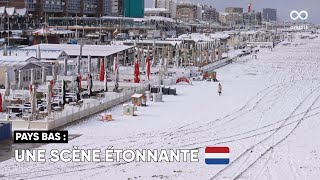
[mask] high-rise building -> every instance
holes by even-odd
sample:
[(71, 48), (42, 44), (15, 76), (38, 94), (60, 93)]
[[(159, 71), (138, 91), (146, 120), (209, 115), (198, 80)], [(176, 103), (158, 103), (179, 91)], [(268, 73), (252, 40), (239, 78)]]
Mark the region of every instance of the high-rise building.
[(173, 18), (177, 17), (176, 16), (176, 11), (177, 5), (176, 0), (154, 0), (153, 4), (154, 8), (164, 8), (170, 11), (172, 19)]
[(205, 5), (203, 5), (202, 8), (203, 11), (202, 16), (202, 20), (210, 22), (217, 22), (219, 17), (219, 13), (216, 10), (216, 9), (211, 6)]
[(225, 12), (228, 13), (243, 13), (243, 8), (237, 7), (227, 7), (226, 9), (225, 7)]
[(189, 21), (193, 21), (197, 19), (197, 5), (196, 5), (189, 3), (178, 3), (177, 5), (176, 18), (180, 20), (188, 22)]
[(268, 8), (264, 8), (263, 11), (263, 19), (266, 21), (277, 21), (277, 9)]
[(262, 19), (262, 13), (260, 12), (253, 12), (255, 11), (251, 12), (243, 13), (243, 21), (244, 25), (250, 25), (248, 26), (255, 25), (261, 25)]
[(203, 10), (202, 11), (202, 6), (198, 4), (197, 7), (197, 15), (196, 19), (200, 21), (202, 20)]
[(125, 0), (124, 5), (124, 13), (125, 17), (144, 18), (144, 0)]

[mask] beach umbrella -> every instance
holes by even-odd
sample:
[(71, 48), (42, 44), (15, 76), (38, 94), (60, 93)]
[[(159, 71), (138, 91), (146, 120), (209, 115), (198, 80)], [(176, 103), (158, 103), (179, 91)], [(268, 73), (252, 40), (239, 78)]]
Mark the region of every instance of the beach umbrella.
[(108, 89), (107, 82), (108, 84), (107, 79), (108, 75), (107, 74), (107, 70), (106, 69), (104, 75), (105, 73), (104, 81), (104, 88), (105, 92), (108, 92)]
[(5, 72), (5, 95), (8, 96), (10, 95), (10, 83), (9, 74), (7, 70)]
[(82, 87), (82, 78), (81, 74), (78, 75), (79, 79), (79, 90), (81, 93)]
[(56, 70), (55, 65), (52, 65), (52, 76), (55, 81), (57, 77), (56, 76)]
[(52, 98), (54, 94), (53, 90), (54, 86), (54, 80), (50, 80), (50, 84), (51, 92), (51, 96)]
[(64, 76), (67, 76), (67, 65), (68, 59), (66, 58), (64, 58)]
[(87, 76), (87, 87), (89, 92), (89, 96), (93, 95), (92, 94), (92, 83), (93, 85), (92, 79), (92, 75), (89, 73)]
[(146, 60), (146, 70), (147, 80), (150, 80), (151, 68), (150, 58), (150, 54), (148, 53)]
[(4, 44), (4, 47), (3, 56), (7, 56), (8, 55), (7, 51), (8, 52), (7, 48), (7, 44)]
[(100, 81), (104, 81), (104, 74), (105, 70), (104, 63), (104, 59), (101, 58), (100, 61), (100, 75), (99, 79)]
[(2, 105), (3, 104), (2, 99), (2, 94), (0, 92), (0, 112), (3, 112)]
[(51, 112), (51, 91), (52, 87), (51, 89), (51, 84), (50, 82), (47, 86), (47, 94), (46, 98), (47, 102), (47, 110), (49, 116)]
[(114, 57), (113, 68), (114, 75), (115, 79), (116, 80), (118, 72), (117, 73), (118, 67), (117, 57)]
[(77, 74), (80, 74), (81, 69), (80, 64), (80, 56), (77, 56), (77, 60), (76, 58), (77, 62), (76, 63), (77, 65)]
[(151, 68), (150, 58), (150, 54), (147, 55), (146, 64), (146, 74), (148, 82), (148, 90), (150, 90), (151, 89), (149, 81), (150, 80)]
[[(66, 83), (63, 79), (62, 82), (62, 104), (65, 105), (66, 103), (66, 97), (65, 99), (66, 95)], [(52, 89), (52, 86), (51, 87)]]
[(139, 64), (138, 60), (136, 60), (134, 66), (134, 83), (140, 83), (139, 73), (140, 74), (139, 68)]
[(31, 79), (30, 84), (32, 84), (33, 85), (35, 80), (34, 73), (34, 69), (31, 69)]
[(118, 85), (119, 79), (119, 72), (118, 61), (118, 57), (117, 59), (118, 55), (117, 54), (117, 57), (114, 57), (113, 69), (114, 73), (115, 81), (116, 82), (115, 85), (115, 90), (118, 90), (119, 84)]
[(20, 89), (22, 84), (22, 73), (20, 69), (18, 72), (18, 87), (16, 88)]
[(91, 73), (91, 56), (89, 54), (88, 59), (88, 73)]
[(76, 85), (77, 83), (76, 91), (77, 101), (80, 101), (81, 100), (80, 95), (80, 76), (77, 76), (76, 79)]
[(36, 51), (37, 55), (36, 53), (36, 58), (40, 60), (41, 58), (41, 52), (40, 45), (38, 45), (37, 48), (37, 53)]
[(35, 114), (36, 110), (37, 103), (36, 98), (36, 89), (31, 83), (29, 86), (30, 97), (31, 111), (31, 116), (33, 116)]
[(45, 83), (46, 81), (46, 68), (44, 67), (42, 67), (42, 82)]

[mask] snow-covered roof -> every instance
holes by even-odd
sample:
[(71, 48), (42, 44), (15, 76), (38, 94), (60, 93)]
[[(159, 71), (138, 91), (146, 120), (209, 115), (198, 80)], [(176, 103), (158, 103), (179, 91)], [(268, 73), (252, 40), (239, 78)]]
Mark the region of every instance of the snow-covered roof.
[(70, 30), (63, 30), (55, 29), (51, 29), (51, 32), (54, 34), (75, 34), (75, 32)]
[[(132, 48), (132, 46), (116, 45), (84, 45), (82, 49), (82, 55), (85, 56), (100, 57), (109, 56), (128, 49)], [(80, 54), (80, 45), (66, 44), (40, 44), (40, 49), (43, 50), (57, 50), (64, 51), (67, 55), (72, 56), (79, 56)], [(38, 45), (33, 45), (35, 46), (31, 46), (23, 48), (24, 49), (32, 49), (36, 50), (38, 47)]]
[[(68, 55), (63, 51), (59, 50), (40, 50), (41, 52), (41, 59), (54, 59), (54, 60), (63, 58), (64, 57)], [(31, 49), (19, 49), (15, 50), (11, 50), (11, 54), (12, 56), (35, 57), (37, 56), (37, 50)], [(1, 56), (3, 54), (3, 50), (1, 50), (0, 53)]]
[(21, 66), (25, 65), (30, 61), (37, 61), (37, 59), (33, 57), (16, 56), (0, 56), (0, 67), (15, 66)]
[(69, 30), (62, 30), (50, 28), (40, 28), (42, 29), (38, 29), (33, 32), (34, 35), (38, 35), (53, 34), (72, 34), (76, 32)]
[[(149, 44), (150, 46), (150, 48), (153, 44), (154, 42), (157, 45), (170, 45), (175, 46), (176, 44), (179, 45), (183, 42), (180, 40), (173, 41), (175, 40), (168, 41), (164, 40), (166, 41), (154, 40), (141, 40), (143, 41), (138, 41), (137, 44), (145, 44), (143, 45)], [(125, 44), (134, 44), (134, 41), (132, 40), (128, 40), (124, 41), (121, 41)]]
[(225, 39), (230, 37), (230, 35), (228, 34), (221, 33), (209, 34), (205, 35), (207, 34), (193, 33), (191, 34), (184, 34), (179, 36), (179, 39), (186, 40), (192, 40), (196, 42), (203, 41), (210, 41), (216, 39)]
[(140, 98), (144, 96), (143, 94), (135, 94), (130, 97), (134, 98)]
[(51, 67), (53, 65), (51, 65), (47, 63), (41, 62), (31, 61), (33, 62), (29, 62), (23, 65), (19, 68), (17, 69), (20, 70), (27, 69), (25, 67), (30, 64), (33, 64), (37, 66), (47, 68), (47, 69)]
[(34, 57), (18, 56), (0, 56), (0, 62), (3, 61), (16, 61), (14, 62), (27, 61), (33, 60), (35, 59)]

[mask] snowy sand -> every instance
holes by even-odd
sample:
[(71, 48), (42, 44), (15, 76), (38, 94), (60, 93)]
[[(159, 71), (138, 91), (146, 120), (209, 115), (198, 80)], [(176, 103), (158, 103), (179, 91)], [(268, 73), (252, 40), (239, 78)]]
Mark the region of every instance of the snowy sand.
[[(112, 112), (115, 120), (107, 123), (97, 121), (98, 115), (65, 128), (72, 134), (83, 134), (82, 136), (71, 141), (67, 144), (49, 144), (39, 149), (71, 149), (75, 146), (84, 149), (106, 148), (111, 145), (115, 149), (191, 149), (196, 148), (200, 150), (200, 162), (192, 163), (145, 163), (141, 162), (121, 163), (61, 163), (18, 163), (13, 159), (0, 163), (0, 179), (146, 179), (272, 179), (318, 179), (320, 172), (320, 143), (318, 139), (320, 134), (320, 68), (320, 38), (312, 40), (295, 40), (299, 45), (295, 47), (286, 47), (279, 45), (272, 53), (267, 50), (261, 50), (256, 61), (249, 57), (245, 57), (232, 64), (217, 70), (218, 77), (223, 87), (223, 94), (219, 97), (217, 91), (217, 83), (209, 82), (194, 82), (194, 86), (184, 85), (176, 85), (179, 96), (164, 96), (164, 103), (149, 103), (149, 107), (141, 107), (138, 111), (138, 116), (132, 117), (122, 117), (122, 106), (114, 107), (106, 112)], [(215, 146), (229, 146), (231, 151), (231, 163), (227, 166), (209, 166), (204, 163), (204, 147)], [(307, 43), (305, 46), (299, 43)]]

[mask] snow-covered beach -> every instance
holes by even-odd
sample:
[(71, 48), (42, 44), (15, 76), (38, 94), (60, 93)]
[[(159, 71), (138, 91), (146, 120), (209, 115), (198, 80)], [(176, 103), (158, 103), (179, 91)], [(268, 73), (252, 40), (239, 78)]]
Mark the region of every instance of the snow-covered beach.
[[(122, 106), (117, 106), (105, 112), (112, 112), (115, 121), (105, 123), (97, 120), (97, 115), (65, 127), (72, 134), (83, 134), (67, 144), (51, 144), (40, 147), (39, 149), (72, 149), (75, 145), (80, 149), (105, 149), (111, 146), (116, 149), (200, 149), (199, 162), (194, 163), (173, 162), (175, 163), (153, 162), (109, 163), (105, 162), (95, 163), (33, 162), (18, 163), (13, 159), (0, 163), (0, 179), (130, 179), (260, 179), (318, 179), (320, 172), (320, 142), (316, 139), (319, 135), (320, 123), (319, 119), (320, 95), (320, 38), (310, 40), (294, 39), (295, 46), (285, 46), (279, 45), (271, 52), (267, 49), (261, 49), (258, 55), (258, 59), (254, 59), (250, 56), (240, 58), (234, 63), (216, 70), (218, 79), (223, 87), (222, 96), (217, 95), (218, 84), (213, 82), (193, 82), (193, 85), (176, 85), (178, 96), (164, 96), (164, 102), (160, 103), (149, 102), (147, 107), (138, 108), (137, 116), (131, 117), (122, 116)], [(230, 165), (205, 165), (204, 160), (204, 150), (205, 146), (230, 146)]]

